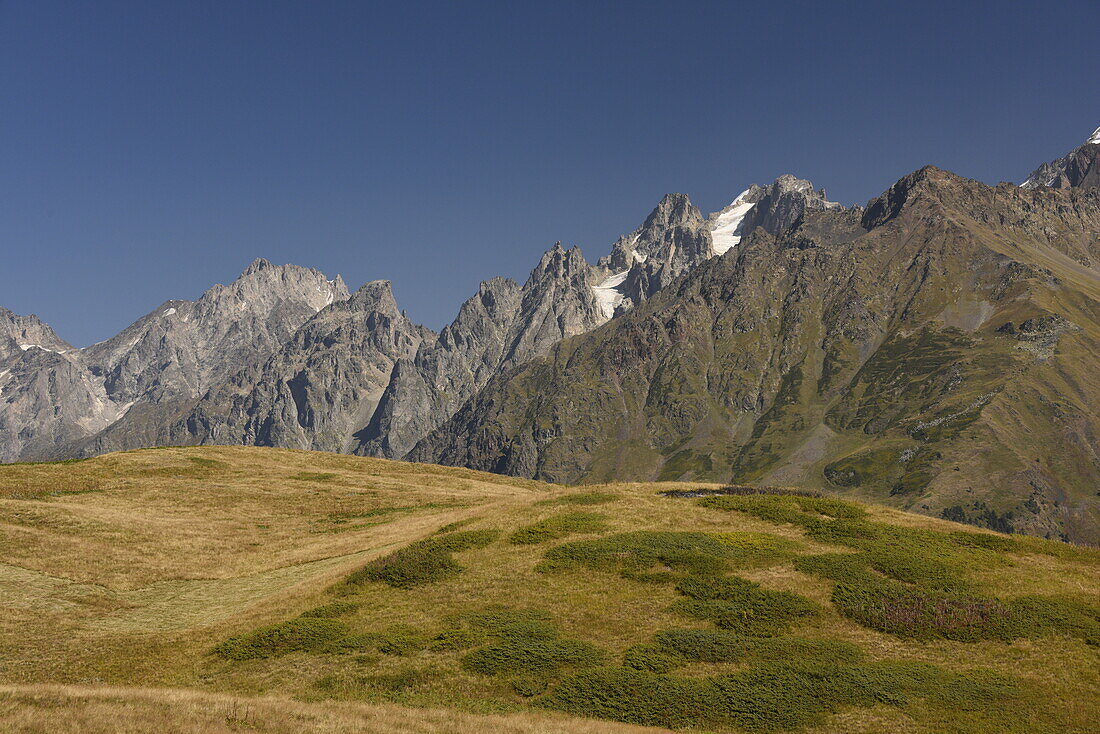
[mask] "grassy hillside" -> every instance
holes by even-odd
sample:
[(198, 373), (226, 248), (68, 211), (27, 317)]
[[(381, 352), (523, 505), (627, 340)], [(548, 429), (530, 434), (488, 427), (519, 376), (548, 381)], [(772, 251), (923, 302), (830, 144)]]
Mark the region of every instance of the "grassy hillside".
[(709, 486), (694, 483), (616, 484), (571, 488), (459, 469), (275, 449), (206, 447), (141, 450), (70, 463), (0, 466), (0, 729), (115, 731), (393, 731), (627, 732), (650, 726), (707, 731), (1095, 731), (1100, 725), (1100, 552), (1049, 541), (997, 534), (886, 508), (806, 495), (665, 496)]

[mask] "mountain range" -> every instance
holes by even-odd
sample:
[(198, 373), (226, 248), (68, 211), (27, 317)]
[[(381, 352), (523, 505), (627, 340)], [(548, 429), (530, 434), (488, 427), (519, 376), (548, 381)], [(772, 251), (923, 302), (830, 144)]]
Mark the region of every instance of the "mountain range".
[(990, 186), (929, 166), (905, 177), (865, 206), (843, 207), (807, 181), (786, 174), (767, 186), (750, 186), (722, 210), (706, 217), (684, 194), (667, 194), (638, 228), (620, 238), (594, 264), (559, 243), (546, 252), (523, 285), (504, 277), (487, 280), (439, 333), (412, 322), (398, 306), (387, 281), (371, 281), (355, 291), (315, 270), (257, 259), (229, 286), (215, 285), (195, 301), (169, 300), (106, 341), (77, 350), (39, 319), (0, 309), (0, 461), (49, 460), (157, 445), (236, 444), (301, 448), (447, 464), (560, 482), (673, 479), (764, 483), (819, 488), (989, 527), (1094, 543), (1100, 538), (1100, 306), (1100, 129), (1065, 157), (1041, 166), (1022, 183)]

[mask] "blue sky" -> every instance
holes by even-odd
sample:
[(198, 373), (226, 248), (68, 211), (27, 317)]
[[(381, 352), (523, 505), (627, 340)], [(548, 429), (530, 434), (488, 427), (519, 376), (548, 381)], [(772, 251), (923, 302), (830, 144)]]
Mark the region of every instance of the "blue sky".
[(257, 255), (343, 274), (350, 286), (385, 277), (413, 318), (438, 329), (483, 279), (500, 274), (522, 279), (554, 240), (580, 245), (590, 261), (605, 253), (617, 235), (635, 228), (664, 192), (685, 191), (706, 213), (722, 207), (746, 186), (788, 172), (810, 179), (844, 203), (863, 202), (927, 162), (985, 181), (1021, 180), (1032, 168), (1077, 146), (1100, 122), (1099, 2), (725, 2), (382, 3), (378, 2), (68, 2), (0, 0), (0, 304), (19, 313), (37, 313), (78, 346), (106, 338), (168, 298), (194, 298), (215, 282), (229, 282)]

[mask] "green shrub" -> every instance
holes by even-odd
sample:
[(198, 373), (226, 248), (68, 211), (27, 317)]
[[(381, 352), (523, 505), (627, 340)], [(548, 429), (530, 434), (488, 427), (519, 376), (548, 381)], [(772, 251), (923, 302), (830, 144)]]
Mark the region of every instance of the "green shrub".
[(477, 631), (459, 628), (443, 630), (428, 643), (428, 649), (436, 651), (462, 650), (467, 649), (483, 642), (485, 636)]
[(604, 667), (580, 672), (564, 680), (547, 695), (537, 701), (537, 705), (579, 716), (614, 720), (643, 725), (676, 728), (709, 725), (712, 720), (710, 713), (714, 702), (713, 689), (709, 682), (687, 678), (682, 678), (631, 668), (608, 668)]
[(778, 523), (790, 523), (804, 526), (810, 524), (824, 516), (836, 519), (857, 519), (866, 516), (865, 510), (856, 504), (829, 497), (807, 496), (792, 494), (775, 495), (771, 494), (758, 494), (756, 495), (728, 495), (702, 498), (698, 501), (702, 506), (723, 510), (744, 512), (768, 521)]
[(745, 557), (747, 552), (723, 543), (711, 535), (697, 532), (638, 531), (616, 534), (602, 538), (570, 542), (547, 550), (538, 570), (548, 572), (584, 568), (619, 572), (627, 576), (635, 576), (645, 579), (654, 568), (658, 569), (656, 579), (669, 579), (682, 578), (684, 574), (716, 575), (725, 571), (733, 560)]
[(755, 636), (775, 636), (786, 630), (795, 620), (815, 615), (820, 609), (812, 601), (790, 592), (764, 589), (755, 583), (737, 577), (691, 577), (679, 583), (676, 589), (689, 599), (676, 603), (674, 609), (697, 618), (711, 620), (720, 628)]
[(855, 645), (841, 641), (787, 637), (760, 638), (747, 636), (726, 630), (711, 630), (684, 629), (661, 631), (654, 636), (656, 647), (674, 652), (681, 660), (709, 663), (738, 662), (744, 660), (780, 661), (793, 659), (802, 660), (815, 660), (832, 663), (854, 663), (863, 660), (863, 651)]
[(507, 637), (468, 653), (461, 663), (466, 670), (486, 675), (495, 675), (517, 673), (552, 674), (564, 668), (583, 668), (598, 665), (604, 661), (605, 653), (587, 642), (569, 639)]
[(995, 713), (1003, 707), (1000, 703), (1015, 690), (1009, 680), (981, 671), (958, 675), (924, 663), (868, 663), (856, 665), (838, 665), (799, 661), (762, 663), (741, 673), (707, 678), (687, 678), (627, 668), (599, 668), (580, 672), (564, 680), (537, 704), (572, 714), (661, 727), (737, 727), (754, 732), (797, 728), (822, 721), (826, 715), (854, 706), (902, 705), (912, 698), (927, 698), (948, 706), (965, 699), (964, 707)]
[(320, 651), (332, 645), (346, 636), (348, 631), (345, 624), (336, 620), (319, 618), (301, 618), (274, 625), (263, 627), (249, 633), (233, 637), (216, 646), (212, 652), (221, 657), (232, 660), (260, 659), (278, 656), (297, 651)]
[(350, 602), (336, 601), (303, 612), (300, 616), (303, 618), (334, 618), (353, 613), (358, 607), (358, 605)]
[(523, 636), (539, 638), (551, 638), (557, 635), (556, 629), (548, 612), (537, 609), (517, 609), (501, 606), (491, 606), (482, 610), (465, 615), (465, 619), (471, 627), (485, 635), (500, 637), (512, 637)]
[(405, 625), (395, 625), (378, 637), (378, 650), (384, 654), (399, 656), (409, 656), (427, 647), (427, 641), (422, 633), (416, 629)]
[(606, 657), (603, 651), (587, 642), (560, 638), (548, 614), (541, 610), (492, 607), (467, 615), (466, 619), (472, 627), (491, 639), (489, 643), (466, 654), (461, 665), (467, 670), (487, 675), (514, 674), (518, 673), (546, 678), (552, 677), (562, 670), (589, 667), (601, 664)]
[(666, 673), (684, 664), (685, 660), (676, 650), (666, 646), (650, 644), (640, 644), (630, 648), (624, 653), (623, 667), (658, 673)]
[(512, 544), (536, 544), (561, 538), (573, 533), (595, 533), (605, 529), (604, 516), (598, 513), (580, 512), (574, 512), (546, 518), (533, 524), (518, 529), (511, 534), (509, 538)]
[(374, 560), (345, 579), (348, 584), (359, 584), (371, 581), (382, 582), (398, 588), (410, 588), (422, 584), (441, 581), (454, 577), (461, 571), (461, 567), (452, 557), (450, 553), (484, 547), (493, 541), (499, 535), (497, 530), (475, 530), (450, 533), (421, 540), (392, 553)]
[(510, 683), (513, 690), (519, 695), (527, 698), (539, 695), (545, 692), (548, 688), (549, 682), (545, 677), (534, 675), (536, 676), (521, 676), (512, 680)]
[(613, 502), (619, 499), (618, 495), (612, 493), (597, 491), (586, 492), (566, 495), (559, 497), (541, 500), (535, 504), (542, 505), (580, 505), (582, 506), (604, 504)]

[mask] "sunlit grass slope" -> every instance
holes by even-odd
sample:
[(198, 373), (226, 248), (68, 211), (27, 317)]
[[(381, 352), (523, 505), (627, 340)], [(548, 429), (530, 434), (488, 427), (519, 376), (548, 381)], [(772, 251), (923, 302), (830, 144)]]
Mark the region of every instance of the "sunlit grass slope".
[(630, 731), (641, 725), (700, 731), (1093, 731), (1100, 727), (1100, 553), (1054, 542), (992, 533), (894, 510), (799, 494), (733, 494), (700, 498), (660, 494), (703, 484), (617, 484), (571, 488), (450, 468), (276, 449), (208, 447), (141, 450), (79, 462), (0, 466), (0, 730), (110, 730), (221, 731)]

